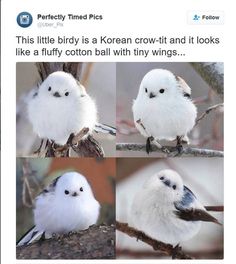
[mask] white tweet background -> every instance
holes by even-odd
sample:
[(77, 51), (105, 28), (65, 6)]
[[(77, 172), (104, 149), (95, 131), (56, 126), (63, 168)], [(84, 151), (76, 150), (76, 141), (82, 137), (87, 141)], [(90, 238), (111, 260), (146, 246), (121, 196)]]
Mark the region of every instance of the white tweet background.
[[(37, 28), (36, 18), (31, 27), (24, 29), (19, 27), (16, 22), (16, 17), (19, 12), (28, 11), (35, 17), (36, 14), (63, 13), (83, 14), (88, 13), (102, 14), (104, 18), (102, 21), (86, 21), (65, 23), (64, 30), (66, 34), (93, 36), (97, 36), (101, 34), (106, 34), (119, 37), (163, 35), (179, 36), (180, 34), (203, 35), (213, 35), (221, 38), (221, 45), (215, 46), (203, 46), (199, 48), (190, 47), (185, 50), (186, 56), (182, 57), (173, 57), (171, 61), (225, 61), (225, 176), (225, 220), (224, 225), (225, 235), (225, 260), (211, 261), (198, 260), (198, 263), (209, 263), (232, 262), (235, 258), (234, 254), (235, 228), (235, 188), (236, 184), (235, 177), (235, 113), (235, 68), (234, 64), (235, 56), (235, 33), (234, 7), (226, 1), (208, 0), (199, 0), (159, 1), (155, 0), (137, 1), (101, 1), (47, 1), (40, 1), (20, 0), (16, 1), (2, 0), (2, 92), (1, 109), (2, 131), (1, 202), (1, 220), (2, 225), (1, 240), (1, 258), (3, 263), (81, 263), (81, 260), (16, 260), (15, 255), (15, 195), (16, 191), (15, 176), (15, 94), (15, 62), (20, 61), (55, 61), (56, 58), (48, 57), (15, 57), (16, 35), (34, 36), (41, 34), (54, 36), (63, 34), (63, 29)], [(187, 13), (191, 10), (219, 10), (225, 12), (225, 26), (197, 26), (187, 25)], [(107, 57), (61, 57), (58, 61), (145, 61), (145, 59), (134, 57)], [(133, 263), (133, 260), (101, 260), (96, 263), (112, 262), (121, 263)], [(146, 61), (168, 61), (165, 57), (153, 58), (146, 59)], [(137, 263), (154, 263), (158, 260), (136, 260)], [(36, 48), (35, 45), (25, 45), (25, 47)], [(96, 261), (88, 260), (83, 262), (91, 263)], [(179, 259), (175, 263), (182, 263)], [(161, 261), (167, 263), (171, 260)]]

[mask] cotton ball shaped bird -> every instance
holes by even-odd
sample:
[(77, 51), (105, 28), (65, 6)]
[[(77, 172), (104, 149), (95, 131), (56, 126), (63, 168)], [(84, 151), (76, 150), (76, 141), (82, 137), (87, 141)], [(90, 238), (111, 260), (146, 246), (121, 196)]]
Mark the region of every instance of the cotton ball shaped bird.
[(149, 178), (141, 190), (137, 192), (134, 198), (131, 209), (130, 218), (133, 226), (145, 233), (149, 236), (160, 241), (174, 245), (192, 238), (198, 233), (201, 227), (201, 222), (204, 221), (211, 222), (219, 224), (218, 220), (209, 214), (190, 189), (184, 185), (182, 180), (179, 174), (172, 170), (163, 170)]
[(88, 182), (84, 176), (76, 172), (68, 172), (57, 178), (40, 194), (36, 198), (34, 213), (34, 220), (35, 226), (30, 230), (18, 241), (17, 246), (26, 245), (43, 237), (49, 238), (54, 234), (67, 234), (70, 232), (86, 229), (97, 222), (99, 215), (100, 206), (98, 202), (94, 197), (92, 190)]
[(183, 79), (169, 71), (164, 69), (155, 69), (148, 72), (144, 77), (141, 82), (137, 98), (135, 99), (132, 107), (135, 125), (142, 135), (147, 138), (146, 149), (148, 154), (151, 150), (151, 141), (165, 152), (169, 152), (166, 148), (162, 147), (158, 140), (177, 140), (177, 148), (180, 153), (182, 149), (181, 142), (188, 142), (187, 134), (194, 127), (197, 114), (197, 110), (191, 99), (191, 89)]
[(70, 74), (62, 71), (58, 71), (50, 74), (42, 83), (29, 101), (27, 106), (29, 121), (31, 122), (34, 132), (42, 139), (48, 139), (60, 145), (66, 144), (69, 137), (72, 133), (77, 134), (84, 128), (88, 128), (90, 134), (94, 128), (97, 121), (97, 109), (94, 100), (87, 94), (85, 88)]

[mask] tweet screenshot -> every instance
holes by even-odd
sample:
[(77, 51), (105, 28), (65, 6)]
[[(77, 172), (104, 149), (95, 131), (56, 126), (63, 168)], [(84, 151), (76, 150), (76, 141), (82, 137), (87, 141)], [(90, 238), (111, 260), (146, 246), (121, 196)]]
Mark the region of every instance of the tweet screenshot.
[(31, 1), (25, 0), (11, 1), (2, 0), (2, 51), (1, 120), (2, 124), (1, 211), (2, 228), (1, 233), (2, 263), (83, 263), (138, 263), (153, 263), (159, 260), (167, 263), (200, 260), (205, 263), (212, 259), (216, 263), (226, 263), (233, 260), (233, 249), (230, 241), (231, 215), (227, 214), (225, 208), (230, 207), (230, 191), (225, 192), (225, 184), (233, 189), (234, 183), (228, 181), (230, 177), (228, 167), (224, 161), (225, 131), (224, 99), (227, 83), (225, 79), (227, 66), (225, 29), (227, 12), (222, 1), (169, 0), (165, 1), (148, 0), (144, 2), (95, 0), (81, 1)]

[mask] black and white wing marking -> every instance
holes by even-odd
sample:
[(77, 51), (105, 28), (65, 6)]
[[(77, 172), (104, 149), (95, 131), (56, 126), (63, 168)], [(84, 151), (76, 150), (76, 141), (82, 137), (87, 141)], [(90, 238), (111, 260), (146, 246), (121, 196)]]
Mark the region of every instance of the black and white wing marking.
[(196, 202), (196, 197), (190, 189), (185, 186), (184, 187), (184, 193), (183, 198), (181, 201), (174, 203), (176, 210), (174, 212), (178, 218), (179, 218), (186, 221), (198, 221), (213, 222), (221, 225), (218, 221), (218, 220), (208, 213), (205, 209), (199, 208), (194, 206)]
[(40, 194), (54, 193), (56, 186), (56, 185), (58, 181), (61, 176), (60, 176), (56, 178), (51, 182), (51, 184), (46, 187)]
[(191, 99), (191, 89), (185, 81), (181, 77), (177, 76), (175, 76), (176, 80), (178, 84), (179, 89), (180, 89), (183, 94), (183, 96), (189, 99)]
[(184, 192), (183, 197), (181, 201), (175, 203), (175, 208), (178, 210), (183, 210), (188, 209), (192, 207), (192, 205), (197, 198), (196, 197), (194, 194), (188, 187), (184, 186)]
[(44, 232), (42, 231), (38, 231), (34, 225), (30, 230), (21, 237), (17, 242), (17, 247), (19, 246), (28, 245), (35, 241), (36, 241), (44, 237)]

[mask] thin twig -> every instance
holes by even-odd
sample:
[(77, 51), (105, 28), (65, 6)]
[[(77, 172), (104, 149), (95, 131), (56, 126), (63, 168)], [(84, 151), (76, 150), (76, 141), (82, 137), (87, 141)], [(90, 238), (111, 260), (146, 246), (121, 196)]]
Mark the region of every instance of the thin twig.
[[(33, 175), (33, 172), (30, 166), (29, 161), (28, 159), (23, 159), (22, 164), (22, 169), (23, 173), (22, 178), (23, 183), (22, 194), (22, 201), (23, 205), (29, 208), (33, 207), (34, 203), (34, 200), (31, 188), (29, 181), (29, 177)], [(27, 196), (29, 200), (28, 202), (27, 200)], [(38, 183), (37, 184), (38, 186)]]
[(84, 128), (77, 134), (73, 137), (71, 142), (72, 142), (73, 145), (75, 145), (89, 132), (89, 128), (85, 128), (87, 127)]
[(191, 259), (193, 258), (183, 252), (179, 247), (176, 253), (175, 249), (176, 250), (172, 245), (164, 243), (160, 241), (158, 241), (148, 236), (144, 233), (132, 227), (131, 227), (126, 223), (122, 223), (118, 221), (116, 221), (116, 229), (126, 234), (131, 237), (135, 237), (138, 240), (140, 240), (145, 243), (149, 245), (156, 251), (160, 251), (164, 253), (168, 256), (175, 256), (175, 258), (180, 259)]
[(205, 206), (205, 209), (208, 211), (219, 212), (223, 212), (224, 210), (224, 206)]
[[(180, 154), (176, 155), (178, 156), (182, 156), (183, 155), (191, 157), (223, 157), (224, 155), (223, 151), (195, 148), (189, 147), (185, 147)], [(116, 146), (116, 150), (119, 151), (141, 151), (145, 152), (146, 150), (146, 146), (145, 144), (135, 143), (117, 143)], [(173, 154), (176, 153), (176, 147), (170, 146), (164, 146), (164, 148), (168, 149), (170, 153), (165, 153), (155, 145), (152, 145), (152, 151), (155, 152), (159, 153), (166, 157), (173, 157)]]
[(196, 121), (195, 126), (197, 126), (204, 117), (211, 112), (217, 110), (225, 105), (222, 103), (209, 107), (205, 112), (204, 111)]

